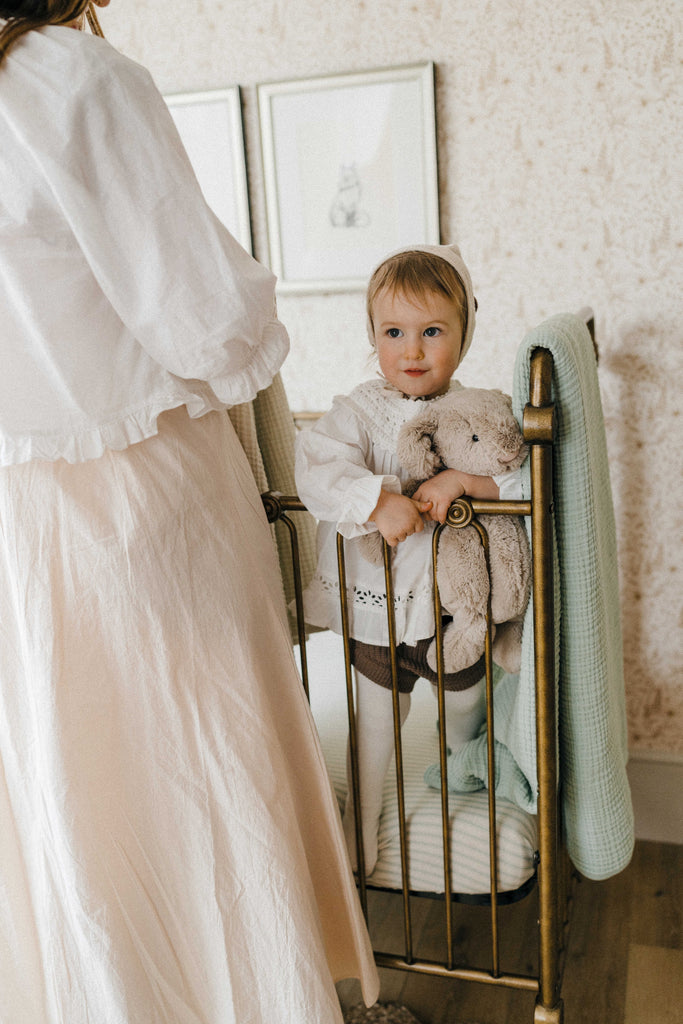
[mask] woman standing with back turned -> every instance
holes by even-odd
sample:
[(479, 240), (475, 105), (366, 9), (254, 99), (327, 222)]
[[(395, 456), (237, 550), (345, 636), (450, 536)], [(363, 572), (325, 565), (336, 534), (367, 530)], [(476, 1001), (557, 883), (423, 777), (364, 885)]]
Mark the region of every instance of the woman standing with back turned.
[(287, 353), (287, 336), (274, 311), (274, 277), (243, 251), (206, 206), (163, 100), (146, 71), (82, 28), (87, 0), (0, 0), (0, 265), (0, 1000), (0, 1021), (24, 1024), (340, 1024), (334, 979), (360, 976), (368, 1003), (376, 997), (377, 979), (333, 798), (294, 663), (272, 543), (256, 488), (225, 408), (249, 400), (270, 381)]

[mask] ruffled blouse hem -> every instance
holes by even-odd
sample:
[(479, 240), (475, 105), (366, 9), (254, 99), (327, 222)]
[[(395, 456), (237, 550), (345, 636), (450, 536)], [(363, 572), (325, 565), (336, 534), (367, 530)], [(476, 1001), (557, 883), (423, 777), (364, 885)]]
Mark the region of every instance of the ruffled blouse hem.
[(0, 439), (0, 468), (36, 460), (51, 461), (62, 459), (72, 464), (100, 458), (107, 450), (121, 451), (158, 433), (158, 418), (163, 412), (185, 405), (191, 418), (198, 418), (208, 413), (251, 401), (259, 391), (267, 387), (280, 368), (288, 352), (289, 342), (285, 328), (274, 318), (266, 327), (258, 349), (252, 350), (250, 363), (239, 371), (212, 378), (208, 381), (186, 381), (175, 377), (177, 388), (152, 398), (141, 408), (124, 410), (117, 419), (78, 432), (55, 435), (29, 435)]
[[(161, 398), (150, 408), (126, 413), (122, 419), (94, 427), (90, 430), (68, 436), (27, 436), (9, 441), (5, 439), (0, 450), (0, 466), (6, 467), (38, 460), (53, 462), (62, 459), (70, 463), (79, 463), (99, 458), (107, 451), (121, 451), (158, 433), (158, 417), (164, 412), (184, 404), (189, 408), (196, 401), (195, 396), (189, 396), (185, 399), (179, 396)], [(211, 409), (206, 407), (204, 413)]]

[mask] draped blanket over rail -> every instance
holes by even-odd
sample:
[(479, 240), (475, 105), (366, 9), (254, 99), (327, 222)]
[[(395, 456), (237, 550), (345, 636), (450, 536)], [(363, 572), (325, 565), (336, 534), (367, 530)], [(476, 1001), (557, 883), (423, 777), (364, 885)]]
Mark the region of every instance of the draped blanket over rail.
[[(559, 654), (558, 680), (561, 801), (567, 850), (574, 865), (590, 879), (605, 879), (625, 868), (631, 858), (634, 840), (633, 812), (626, 773), (627, 743), (615, 528), (604, 425), (592, 339), (583, 321), (573, 315), (559, 315), (545, 321), (526, 335), (516, 359), (513, 398), (515, 413), (521, 422), (527, 397), (531, 355), (536, 348), (549, 349), (553, 357), (553, 397), (559, 414), (554, 473), (554, 515), (558, 569), (556, 576), (556, 648)], [(533, 623), (531, 606), (527, 613), (520, 676), (503, 676), (497, 684), (495, 726), (497, 761), (496, 790), (531, 812), (536, 808), (536, 766)], [(448, 782), (452, 790), (470, 790), (487, 785), (485, 736), (480, 736), (448, 762)], [(438, 786), (438, 766), (431, 766), (426, 777), (429, 784)], [(531, 495), (528, 467), (524, 482), (524, 497)]]

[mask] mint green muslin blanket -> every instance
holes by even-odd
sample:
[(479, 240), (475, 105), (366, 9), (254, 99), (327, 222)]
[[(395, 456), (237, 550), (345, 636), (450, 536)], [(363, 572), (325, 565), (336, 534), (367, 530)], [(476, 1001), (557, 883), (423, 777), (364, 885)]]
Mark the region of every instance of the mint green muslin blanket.
[[(520, 422), (528, 396), (530, 357), (535, 348), (546, 348), (554, 355), (553, 394), (559, 416), (554, 459), (554, 522), (556, 538), (556, 648), (558, 655), (558, 688), (561, 802), (566, 845), (573, 864), (587, 877), (598, 880), (613, 876), (627, 865), (633, 852), (634, 836), (632, 803), (626, 773), (627, 741), (615, 527), (603, 417), (592, 341), (583, 320), (571, 315), (556, 315), (528, 333), (520, 347), (515, 364), (513, 394), (514, 411)], [(536, 810), (536, 758), (532, 607), (526, 613), (520, 676), (500, 675), (495, 688), (496, 792), (534, 814)], [(480, 789), (488, 785), (485, 733), (448, 760), (448, 786), (453, 792)], [(429, 785), (439, 788), (439, 765), (432, 765), (424, 775)], [(523, 480), (524, 497), (531, 497), (528, 463)]]

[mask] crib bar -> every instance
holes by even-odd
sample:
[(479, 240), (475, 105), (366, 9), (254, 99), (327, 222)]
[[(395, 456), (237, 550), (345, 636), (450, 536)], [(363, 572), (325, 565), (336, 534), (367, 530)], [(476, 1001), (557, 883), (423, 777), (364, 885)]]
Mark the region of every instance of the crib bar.
[(288, 516), (284, 514), (280, 516), (280, 521), (284, 523), (289, 532), (292, 556), (293, 578), (294, 584), (297, 627), (297, 634), (299, 643), (300, 663), (302, 681), (307, 698), (310, 698), (306, 642), (306, 638), (303, 603), (303, 592), (298, 537), (296, 526)]
[(407, 845), (407, 829), (405, 809), (405, 799), (399, 693), (398, 688), (398, 671), (394, 600), (390, 547), (384, 538), (382, 539), (390, 662), (392, 686), (395, 766), (399, 820), (400, 856), (401, 862), (405, 952), (405, 961), (410, 964), (414, 961), (413, 951)]
[(468, 499), (459, 499), (455, 504), (462, 502), (466, 502), (471, 508), (474, 515), (512, 515), (524, 517), (529, 517), (532, 513), (532, 506), (530, 501), (523, 501), (519, 500), (509, 501), (492, 501), (488, 500), (467, 498)]
[(360, 901), (366, 920), (368, 916), (367, 903), (367, 891), (364, 846), (361, 815), (357, 812), (360, 807), (360, 785), (358, 767), (358, 744), (351, 664), (345, 565), (343, 539), (342, 534), (337, 534), (338, 574), (339, 578), (341, 619), (344, 650), (345, 675), (349, 732), (349, 756), (351, 764), (351, 785), (353, 798), (358, 880)]
[[(495, 978), (500, 975), (499, 957), (498, 908), (498, 866), (495, 773), (494, 697), (493, 690), (492, 635), (491, 591), (489, 587), (486, 616), (485, 658), (486, 682), (487, 763), (488, 779), (489, 841), (490, 881), (491, 942), (492, 946), (492, 973)], [(485, 557), (487, 573), (490, 580), (490, 568), (488, 534), (477, 520), (473, 518), (473, 524), (479, 534)]]
[(306, 634), (303, 604), (303, 589), (297, 527), (286, 514), (287, 511), (304, 511), (306, 506), (296, 497), (286, 497), (270, 492), (261, 496), (268, 522), (272, 524), (277, 521), (283, 522), (289, 532), (295, 597), (297, 635), (299, 643), (300, 665), (302, 680), (307, 698), (309, 697), (308, 668), (306, 646)]
[(437, 572), (438, 545), (441, 534), (445, 528), (445, 524), (439, 524), (434, 531), (432, 541), (432, 577), (434, 601), (437, 676), (438, 729), (439, 737), (440, 793), (441, 803), (444, 885), (444, 901), (446, 933), (447, 967), (450, 971), (454, 965), (452, 886), (449, 803), (448, 788), (446, 721), (444, 678), (443, 627)]
[[(452, 503), (445, 523), (435, 529), (432, 546), (432, 574), (436, 630), (437, 678), (437, 689), (439, 716), (439, 740), (444, 876), (447, 956), (447, 969), (453, 968), (452, 894), (450, 846), (450, 824), (447, 777), (447, 745), (445, 725), (445, 710), (443, 638), (443, 629), (437, 571), (439, 539), (444, 528), (461, 528), (471, 524), (478, 532), (485, 556), (487, 572), (490, 579), (490, 566), (488, 532), (474, 516), (472, 500), (464, 498)], [(488, 791), (491, 936), (492, 977), (500, 977), (499, 950), (498, 876), (497, 820), (495, 786), (489, 786)], [(485, 659), (487, 746), (487, 767), (489, 779), (495, 779), (495, 749), (491, 595), (489, 591), (486, 616)], [(519, 502), (507, 503), (506, 513), (520, 514)], [(495, 511), (500, 513), (500, 502), (494, 502)]]
[(530, 402), (524, 413), (524, 435), (531, 441), (532, 521), (531, 528), (532, 544), (537, 732), (539, 859), (538, 877), (540, 921), (539, 925), (540, 963), (536, 1020), (560, 1023), (562, 1017), (562, 1005), (559, 996), (559, 954), (557, 757), (554, 636), (553, 625), (554, 603), (552, 549), (552, 445), (554, 433), (554, 412), (551, 393), (552, 357), (547, 350), (536, 350), (531, 357)]
[(424, 975), (475, 982), (525, 991), (538, 992), (538, 982), (536, 978), (524, 975), (508, 974), (501, 974), (494, 976), (491, 972), (473, 968), (455, 967), (448, 970), (442, 963), (425, 959), (421, 959), (408, 966), (402, 958), (392, 954), (375, 952), (375, 961), (379, 967), (402, 970)]

